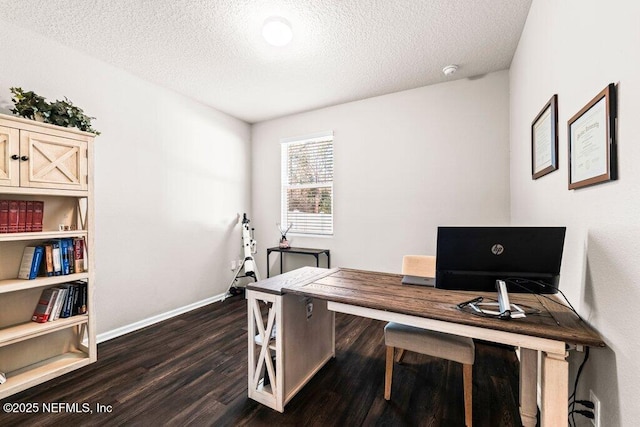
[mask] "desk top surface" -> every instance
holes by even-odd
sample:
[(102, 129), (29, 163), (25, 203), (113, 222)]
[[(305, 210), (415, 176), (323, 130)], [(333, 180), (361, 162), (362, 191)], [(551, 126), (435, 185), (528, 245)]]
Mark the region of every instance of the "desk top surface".
[(574, 344), (601, 347), (605, 345), (599, 334), (591, 327), (580, 319), (554, 295), (509, 294), (511, 302), (529, 308), (541, 310), (539, 314), (530, 315), (522, 319), (502, 320), (480, 316), (458, 309), (457, 304), (471, 299), (477, 296), (483, 296), (486, 301), (496, 301), (497, 293), (485, 292), (450, 291), (421, 286), (401, 284), (402, 275), (340, 268), (330, 270), (312, 267), (304, 267), (284, 274), (247, 285), (247, 289), (281, 295), (287, 293), (309, 296), (330, 301), (455, 323), (539, 337)]
[(313, 255), (325, 253), (329, 253), (329, 249), (304, 248), (296, 247), (283, 248), (277, 247), (272, 247), (267, 249), (268, 252), (280, 252), (287, 253), (285, 252), (300, 254), (313, 254)]

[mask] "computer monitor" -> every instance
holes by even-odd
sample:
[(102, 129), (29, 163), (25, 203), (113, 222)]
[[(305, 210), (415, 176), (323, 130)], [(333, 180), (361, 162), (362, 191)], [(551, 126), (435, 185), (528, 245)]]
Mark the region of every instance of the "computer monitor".
[(439, 227), (437, 238), (436, 277), (435, 288), (454, 290), (481, 291), (496, 291), (496, 279), (505, 280), (508, 291), (518, 293), (556, 293), (558, 288), (561, 263), (566, 227)]

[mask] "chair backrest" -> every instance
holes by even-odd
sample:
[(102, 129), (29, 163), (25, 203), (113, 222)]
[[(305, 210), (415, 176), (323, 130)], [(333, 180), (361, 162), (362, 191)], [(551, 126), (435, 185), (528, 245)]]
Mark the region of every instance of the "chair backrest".
[(436, 256), (420, 255), (406, 255), (403, 257), (402, 270), (402, 274), (411, 276), (426, 277), (435, 277)]

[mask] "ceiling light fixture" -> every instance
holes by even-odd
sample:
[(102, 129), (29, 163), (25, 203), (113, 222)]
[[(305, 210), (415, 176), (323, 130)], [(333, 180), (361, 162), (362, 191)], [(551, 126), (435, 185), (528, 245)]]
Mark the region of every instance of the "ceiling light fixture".
[(272, 17), (265, 20), (262, 31), (262, 35), (269, 44), (279, 47), (285, 46), (291, 42), (293, 35), (292, 29), (290, 24), (286, 19), (279, 17)]
[(456, 72), (458, 68), (458, 66), (454, 64), (452, 64), (444, 67), (442, 70), (445, 76), (450, 76)]

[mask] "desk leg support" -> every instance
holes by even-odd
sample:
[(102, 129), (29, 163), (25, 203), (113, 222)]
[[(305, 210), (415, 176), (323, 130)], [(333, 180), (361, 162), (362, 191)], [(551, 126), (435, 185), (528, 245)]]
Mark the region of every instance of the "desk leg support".
[(327, 302), (290, 294), (276, 295), (247, 289), (248, 319), (248, 397), (279, 412), (283, 412), (286, 404), (331, 358), (335, 357), (335, 313), (327, 310)]
[(524, 348), (520, 348), (520, 388), (519, 392), (520, 400), (520, 410), (521, 420), (524, 427), (535, 427), (537, 420), (537, 375), (538, 351)]
[(541, 386), (542, 390), (541, 403), (541, 427), (553, 427), (567, 424), (568, 414), (568, 363), (566, 360), (566, 354), (555, 354), (542, 352), (542, 371)]
[(270, 252), (268, 250), (267, 253), (267, 278), (271, 277), (270, 276), (270, 264), (269, 260), (270, 256)]
[[(282, 320), (282, 297), (253, 291), (247, 292), (248, 316), (248, 397), (257, 401), (280, 412), (284, 411), (283, 375)], [(261, 303), (267, 304), (268, 312), (266, 319), (266, 325), (262, 314)], [(275, 329), (275, 336), (271, 333)]]

